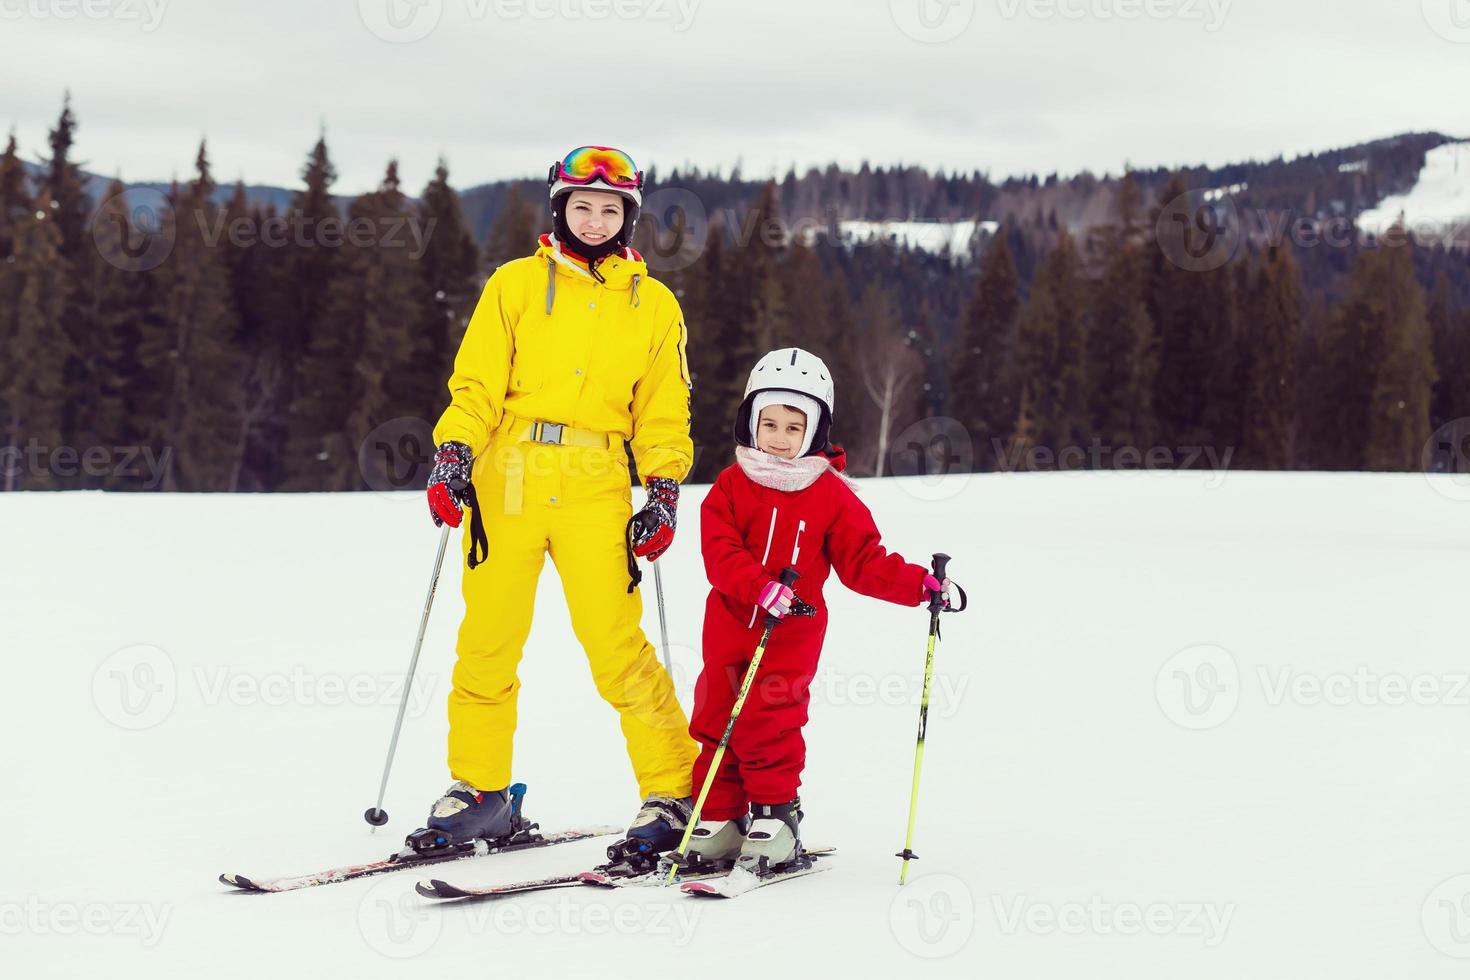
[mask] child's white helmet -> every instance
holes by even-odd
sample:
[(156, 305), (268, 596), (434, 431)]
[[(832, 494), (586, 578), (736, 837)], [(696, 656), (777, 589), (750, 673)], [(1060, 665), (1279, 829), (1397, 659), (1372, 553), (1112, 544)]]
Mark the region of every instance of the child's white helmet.
[(791, 391), (814, 398), (822, 408), (822, 417), (814, 427), (808, 455), (818, 454), (827, 448), (835, 401), (835, 391), (831, 374), (822, 360), (815, 355), (798, 348), (783, 348), (764, 355), (750, 373), (742, 402), (736, 416), (734, 433), (737, 444), (751, 447), (751, 408), (756, 394), (768, 391)]

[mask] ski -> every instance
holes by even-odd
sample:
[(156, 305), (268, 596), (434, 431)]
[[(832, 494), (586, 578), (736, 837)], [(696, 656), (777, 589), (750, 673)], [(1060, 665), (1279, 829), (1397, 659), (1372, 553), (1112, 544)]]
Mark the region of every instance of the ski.
[[(442, 899), (483, 898), (525, 893), (581, 885), (609, 888), (658, 885), (663, 883), (667, 870), (635, 871), (625, 865), (605, 865), (594, 869), (501, 885), (483, 886), (463, 886), (436, 879), (421, 881), (416, 886), (416, 891), (424, 897)], [(721, 868), (697, 875), (701, 878), (723, 876), (728, 870)], [(695, 880), (695, 875), (680, 875), (676, 881)]]
[[(416, 891), (426, 898), (451, 899), (494, 897), (582, 885), (605, 888), (644, 887), (657, 887), (665, 885), (669, 867), (662, 860), (656, 869), (640, 872), (623, 863), (603, 865), (588, 871), (558, 875), (501, 885), (481, 886), (463, 886), (436, 879), (421, 881), (416, 886)], [(731, 872), (733, 865), (727, 861), (704, 869), (681, 870), (673, 883), (678, 884), (723, 878)], [(833, 848), (807, 850), (807, 855), (814, 857), (832, 854)]]
[(272, 878), (254, 878), (236, 874), (220, 874), (219, 881), (223, 884), (248, 892), (280, 892), (356, 879), (403, 869), (443, 863), (451, 861), (555, 845), (622, 833), (624, 828), (595, 826), (541, 834), (526, 830), (501, 843), (480, 839), (451, 845), (447, 848), (423, 854), (407, 847), (383, 860), (334, 868), (303, 875)]
[(806, 851), (803, 864), (782, 870), (757, 873), (738, 866), (726, 876), (708, 879), (685, 882), (680, 887), (685, 894), (716, 898), (735, 898), (761, 887), (804, 876), (830, 870), (831, 864), (816, 859), (825, 853), (830, 853), (830, 849)]

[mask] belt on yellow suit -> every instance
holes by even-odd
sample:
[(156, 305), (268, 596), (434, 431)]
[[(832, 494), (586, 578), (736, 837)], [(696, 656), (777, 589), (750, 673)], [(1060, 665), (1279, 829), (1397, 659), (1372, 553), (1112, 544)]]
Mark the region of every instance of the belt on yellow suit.
[[(541, 420), (529, 420), (506, 414), (498, 430), (513, 444), (526, 442), (600, 449), (623, 452), (623, 438), (620, 434), (579, 428)], [(516, 446), (503, 454), (505, 477), (504, 513), (508, 515), (520, 514), (522, 510), (524, 478), (524, 453)]]

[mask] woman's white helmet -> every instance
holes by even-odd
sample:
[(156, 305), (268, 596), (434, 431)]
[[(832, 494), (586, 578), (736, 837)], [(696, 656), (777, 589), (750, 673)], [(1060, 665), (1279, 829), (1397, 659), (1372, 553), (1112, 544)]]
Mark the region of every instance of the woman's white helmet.
[(752, 407), (757, 395), (767, 392), (789, 391), (814, 399), (819, 407), (821, 417), (814, 424), (809, 420), (809, 448), (803, 455), (812, 455), (825, 451), (828, 445), (835, 400), (835, 390), (830, 371), (820, 357), (798, 348), (783, 348), (764, 355), (750, 373), (742, 401), (735, 420), (734, 433), (737, 444), (752, 447)]

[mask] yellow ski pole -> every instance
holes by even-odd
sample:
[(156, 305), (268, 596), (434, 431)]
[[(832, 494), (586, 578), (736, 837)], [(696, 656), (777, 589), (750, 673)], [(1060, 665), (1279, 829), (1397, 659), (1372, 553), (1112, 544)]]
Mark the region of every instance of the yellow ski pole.
[[(939, 618), (941, 613), (947, 611), (957, 612), (963, 610), (968, 603), (961, 589), (962, 604), (958, 608), (948, 609), (942, 592), (933, 592), (929, 601), (930, 622), (925, 669), (923, 680), (919, 722), (905, 845), (904, 850), (895, 854), (903, 860), (900, 876), (900, 885), (905, 884), (909, 861), (919, 858), (912, 849), (927, 722), (927, 718), (936, 643), (939, 637)], [(933, 557), (933, 576), (943, 584), (946, 576), (946, 567), (951, 556), (937, 552)]]
[[(698, 823), (705, 802), (729, 742), (733, 729), (741, 711), (775, 626), (782, 621), (773, 614), (768, 613), (760, 642), (748, 667), (722, 736), (718, 744), (679, 846), (670, 856), (671, 865), (665, 884), (672, 884), (681, 864), (687, 860), (686, 848)], [(800, 575), (794, 568), (786, 568), (780, 575), (781, 584), (792, 587)]]

